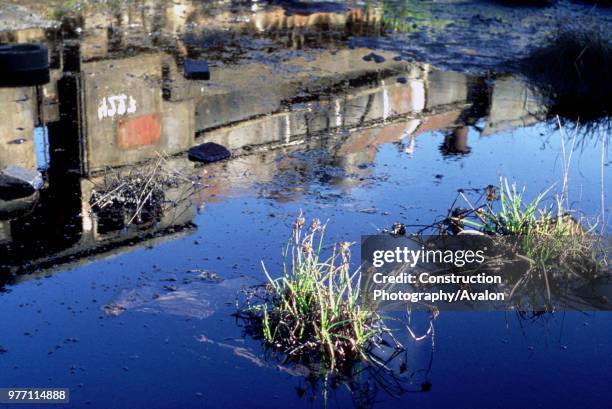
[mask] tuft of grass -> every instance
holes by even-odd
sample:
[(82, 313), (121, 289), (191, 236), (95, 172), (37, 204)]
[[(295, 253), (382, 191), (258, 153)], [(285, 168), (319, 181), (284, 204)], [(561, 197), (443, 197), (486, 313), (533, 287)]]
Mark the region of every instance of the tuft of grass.
[(543, 294), (535, 294), (535, 298), (530, 298), (532, 305), (534, 299), (538, 298), (545, 301), (549, 309), (554, 309), (554, 299), (561, 300), (566, 296), (568, 285), (573, 282), (588, 282), (609, 273), (608, 260), (609, 247), (601, 238), (594, 234), (595, 227), (585, 228), (586, 220), (576, 219), (564, 204), (563, 195), (556, 195), (551, 204), (548, 195), (550, 188), (530, 200), (525, 199), (525, 189), (518, 190), (515, 184), (510, 185), (507, 179), (501, 179), (498, 189), (490, 185), (474, 204), (462, 191), (458, 195), (470, 208), (459, 208), (451, 209), (445, 223), (440, 229), (444, 231), (448, 228), (456, 234), (461, 234), (466, 230), (500, 238), (494, 242), (507, 249), (517, 261), (528, 262), (526, 267), (510, 293), (510, 298), (523, 290), (532, 292), (542, 289)]
[(349, 368), (354, 362), (367, 361), (371, 358), (370, 351), (380, 343), (384, 334), (391, 334), (378, 313), (364, 308), (359, 303), (361, 274), (359, 268), (353, 271), (350, 267), (350, 243), (341, 243), (333, 246), (331, 255), (325, 259), (322, 255), (326, 226), (316, 219), (306, 229), (304, 217), (299, 216), (294, 224), (292, 236), (284, 252), (283, 272), (276, 279), (263, 267), (268, 280), (266, 285), (249, 291), (245, 305), (239, 308), (239, 316), (247, 319), (251, 327), (251, 332), (259, 333), (267, 345), (287, 356), (288, 360), (309, 364), (320, 364), (329, 369)]
[(562, 196), (556, 194), (554, 202), (546, 204), (551, 187), (537, 194), (535, 198), (528, 201), (525, 197), (525, 188), (518, 190), (515, 183), (509, 184), (508, 179), (501, 178), (497, 188), (491, 185), (485, 189), (486, 200), (484, 204), (473, 205), (462, 191), (458, 194), (470, 208), (459, 208), (451, 209), (447, 221), (453, 232), (458, 233), (468, 227), (489, 235), (532, 237), (555, 236), (573, 236), (583, 235), (587, 233), (579, 222), (572, 216), (572, 212), (564, 207)]
[(515, 184), (510, 187), (506, 178), (503, 182), (500, 179), (500, 196), (501, 208), (497, 213), (493, 212), (485, 213), (493, 222), (495, 226), (506, 234), (515, 235), (529, 235), (538, 230), (539, 226), (545, 226), (549, 224), (550, 216), (550, 208), (540, 208), (543, 199), (550, 189), (540, 193), (531, 202), (526, 202), (524, 198), (524, 190), (518, 191)]
[(562, 28), (549, 39), (548, 43), (532, 52), (523, 62), (522, 71), (541, 97), (548, 112), (548, 118), (553, 119), (559, 116), (563, 121), (578, 122), (588, 125), (603, 122), (609, 125), (609, 118), (612, 113), (611, 101), (609, 97), (612, 91), (612, 42), (608, 34), (595, 23), (591, 25), (574, 25)]

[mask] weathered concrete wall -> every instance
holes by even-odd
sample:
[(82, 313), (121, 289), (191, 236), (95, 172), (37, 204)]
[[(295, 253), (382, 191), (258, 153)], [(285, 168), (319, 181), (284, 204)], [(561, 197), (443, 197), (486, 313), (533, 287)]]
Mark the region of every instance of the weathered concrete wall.
[(316, 96), (319, 92), (328, 90), (352, 80), (379, 73), (404, 73), (409, 67), (409, 63), (393, 61), (394, 53), (380, 52), (387, 60), (380, 64), (363, 60), (363, 56), (369, 53), (369, 49), (346, 49), (331, 53), (313, 53), (312, 58), (293, 58), (278, 64), (249, 63), (232, 66), (225, 66), (221, 69), (212, 69), (210, 81), (192, 81), (184, 79), (181, 73), (176, 71), (176, 67), (170, 67), (172, 82), (169, 88), (170, 99), (174, 101), (192, 99), (196, 100), (196, 115), (195, 124), (197, 132), (280, 111), (287, 102), (310, 93)]
[(1, 114), (0, 127), (0, 168), (3, 168), (10, 164), (17, 165), (29, 169), (37, 169), (36, 153), (34, 141), (34, 129), (37, 116), (37, 104), (35, 87), (22, 87), (20, 88), (0, 88), (0, 110)]
[[(184, 79), (173, 58), (163, 53), (142, 54), (132, 57), (82, 63), (80, 110), (83, 123), (83, 139), (86, 173), (142, 161), (155, 157), (158, 151), (173, 154), (185, 151), (194, 144), (194, 136), (197, 130), (215, 128), (237, 123), (259, 116), (283, 112), (287, 102), (300, 95), (307, 89), (316, 94), (316, 90), (331, 88), (355, 78), (380, 72), (406, 72), (408, 63), (392, 61), (393, 54), (386, 55), (387, 62), (380, 64), (363, 61), (362, 57), (367, 50), (344, 50), (335, 55), (322, 53), (313, 61), (298, 59), (288, 61), (283, 67), (254, 63), (233, 66), (213, 71), (211, 81), (190, 81)], [(350, 104), (345, 102), (334, 102), (340, 109), (331, 119), (328, 112), (305, 115), (284, 115), (278, 124), (257, 125), (255, 130), (250, 123), (224, 129), (225, 136), (217, 135), (216, 139), (231, 148), (269, 143), (284, 129), (288, 135), (317, 132), (330, 127), (342, 116), (342, 126), (357, 126), (360, 122), (373, 120), (407, 112), (419, 105), (414, 103), (414, 89), (397, 86), (393, 83), (384, 94), (372, 94), (358, 102), (355, 96)], [(163, 78), (163, 69), (168, 70), (169, 76)]]
[(468, 90), (468, 77), (463, 74), (455, 72), (446, 72), (437, 70), (433, 70), (428, 73), (426, 80), (426, 108), (429, 109), (459, 102), (467, 102)]
[[(279, 189), (275, 189), (276, 184), (266, 186), (276, 178), (289, 172), (301, 173), (313, 164), (311, 159), (288, 155), (292, 151), (302, 149), (310, 144), (315, 147), (327, 145), (326, 158), (319, 158), (328, 161), (330, 165), (344, 169), (350, 176), (345, 178), (339, 175), (329, 182), (344, 187), (352, 187), (366, 182), (354, 175), (366, 177), (374, 170), (369, 167), (364, 169), (360, 164), (372, 162), (376, 155), (378, 145), (399, 140), (416, 129), (420, 120), (401, 120), (369, 128), (357, 130), (349, 135), (320, 134), (311, 138), (306, 138), (293, 144), (285, 145), (277, 149), (263, 149), (249, 150), (245, 154), (228, 161), (214, 163), (197, 169), (208, 186), (197, 194), (197, 204), (222, 201), (223, 198), (257, 186), (261, 194), (279, 201), (291, 201), (300, 197), (304, 186), (299, 184), (296, 190), (292, 190), (290, 186), (284, 185)], [(282, 121), (280, 113), (278, 116), (261, 118), (251, 121), (253, 127), (258, 122), (271, 122), (275, 124)], [(279, 141), (283, 136), (276, 136)]]
[(84, 63), (81, 73), (84, 111), (85, 115), (85, 140), (87, 169), (91, 172), (106, 168), (139, 162), (156, 156), (157, 151), (172, 154), (184, 151), (194, 144), (194, 108), (193, 101), (170, 102), (162, 99), (161, 76), (162, 64), (168, 63), (168, 56), (162, 53), (141, 55), (122, 59)]
[[(406, 121), (406, 126), (394, 128), (400, 135), (385, 135), (384, 139), (388, 141), (397, 140), (412, 133), (437, 129), (432, 126), (450, 127), (458, 118), (460, 111), (449, 109), (449, 105), (467, 105), (467, 80), (458, 74), (443, 76), (444, 84), (455, 88), (430, 85), (423, 77), (432, 76), (438, 81), (440, 75), (431, 69), (428, 73), (419, 69), (412, 70), (405, 84), (398, 83), (395, 77), (388, 77), (377, 87), (349, 88), (347, 93), (299, 105), (291, 111), (282, 112), (259, 119), (248, 120), (236, 124), (205, 132), (202, 139), (219, 143), (233, 150), (252, 145), (279, 144), (288, 143), (295, 139), (320, 133), (328, 133), (341, 128), (352, 128), (397, 118), (401, 116), (421, 118), (417, 121)], [(451, 114), (436, 114), (437, 109)]]
[(542, 109), (536, 98), (526, 83), (514, 77), (508, 76), (496, 80), (493, 90), (489, 115), (483, 135), (490, 135), (508, 129), (526, 125), (537, 122), (537, 116)]
[(110, 13), (104, 12), (97, 10), (85, 10), (83, 17), (83, 34), (80, 41), (80, 49), (83, 59), (86, 61), (97, 58), (103, 58), (107, 56), (109, 51), (109, 28), (112, 27), (113, 20)]
[(204, 141), (213, 141), (223, 145), (232, 150), (238, 149), (252, 145), (261, 145), (277, 143), (289, 142), (292, 137), (306, 134), (308, 129), (306, 125), (306, 119), (303, 111), (276, 114), (266, 117), (265, 120), (256, 119), (242, 122), (234, 126), (221, 128), (207, 133), (204, 137)]

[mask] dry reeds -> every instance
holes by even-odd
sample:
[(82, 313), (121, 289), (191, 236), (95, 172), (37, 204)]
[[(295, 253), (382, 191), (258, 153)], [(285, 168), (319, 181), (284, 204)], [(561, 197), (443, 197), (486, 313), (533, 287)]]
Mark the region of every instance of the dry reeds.
[(190, 178), (169, 166), (166, 155), (158, 154), (158, 159), (145, 164), (130, 166), (118, 171), (109, 169), (105, 172), (102, 183), (97, 186), (92, 192), (90, 200), (91, 209), (95, 214), (112, 213), (118, 216), (125, 216), (127, 221), (126, 225), (137, 224), (149, 219), (154, 215), (159, 213), (168, 202), (166, 192), (169, 188), (177, 187), (182, 183), (197, 184), (196, 180)]

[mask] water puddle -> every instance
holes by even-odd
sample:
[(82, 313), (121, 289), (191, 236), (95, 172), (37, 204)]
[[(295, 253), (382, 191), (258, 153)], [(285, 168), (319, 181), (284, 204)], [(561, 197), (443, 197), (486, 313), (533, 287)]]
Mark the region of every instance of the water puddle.
[[(0, 385), (70, 387), (72, 407), (335, 407), (389, 407), (397, 404), (424, 407), (599, 406), (612, 400), (609, 389), (612, 317), (606, 312), (537, 314), (444, 312), (439, 315), (397, 313), (395, 329), (406, 348), (400, 355), (382, 345), (379, 367), (354, 367), (347, 375), (330, 377), (319, 367), (286, 362), (261, 342), (234, 314), (241, 289), (266, 282), (260, 261), (277, 276), (293, 221), (299, 212), (329, 221), (329, 241), (359, 241), (360, 236), (389, 230), (397, 222), (414, 232), (446, 215), (459, 189), (470, 191), (499, 183), (501, 177), (517, 182), (530, 198), (567, 177), (569, 202), (607, 236), (610, 232), (610, 187), (609, 100), (597, 97), (584, 104), (584, 89), (564, 89), (550, 75), (543, 79), (525, 69), (524, 63), (566, 19), (595, 20), (604, 34), (612, 23), (611, 11), (563, 1), (542, 9), (478, 2), (189, 1), (179, 0), (99, 3), (9, 1), (0, 6), (0, 44), (44, 43), (49, 55), (49, 82), (0, 86), (0, 171), (11, 165), (41, 177), (42, 187), (19, 195), (12, 187), (0, 189), (0, 309), (4, 330), (0, 336)], [(207, 141), (230, 149), (232, 158), (205, 165), (188, 160), (187, 149)], [(185, 61), (208, 62), (210, 79), (189, 79)], [(520, 394), (488, 393), (521, 378)], [(604, 96), (610, 85), (604, 78), (587, 84)], [(609, 284), (600, 286), (602, 298), (610, 295)]]

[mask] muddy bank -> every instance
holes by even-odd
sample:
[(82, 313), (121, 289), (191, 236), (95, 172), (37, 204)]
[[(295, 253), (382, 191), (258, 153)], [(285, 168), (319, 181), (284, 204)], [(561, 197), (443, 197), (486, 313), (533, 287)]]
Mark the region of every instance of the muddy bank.
[(410, 22), (398, 31), (404, 31), (377, 38), (357, 38), (353, 40), (357, 46), (372, 42), (380, 48), (399, 52), (407, 58), (428, 62), (438, 67), (465, 72), (481, 72), (488, 70), (499, 73), (520, 71), (520, 67), (517, 63), (535, 49), (544, 45), (549, 38), (565, 26), (578, 23), (587, 26), (596, 26), (609, 33), (612, 27), (612, 9), (582, 3), (565, 1), (554, 1), (541, 7), (519, 4), (510, 5), (497, 2), (475, 1), (460, 2), (450, 1), (420, 3), (416, 2), (390, 1), (386, 3), (384, 17), (394, 21)]

